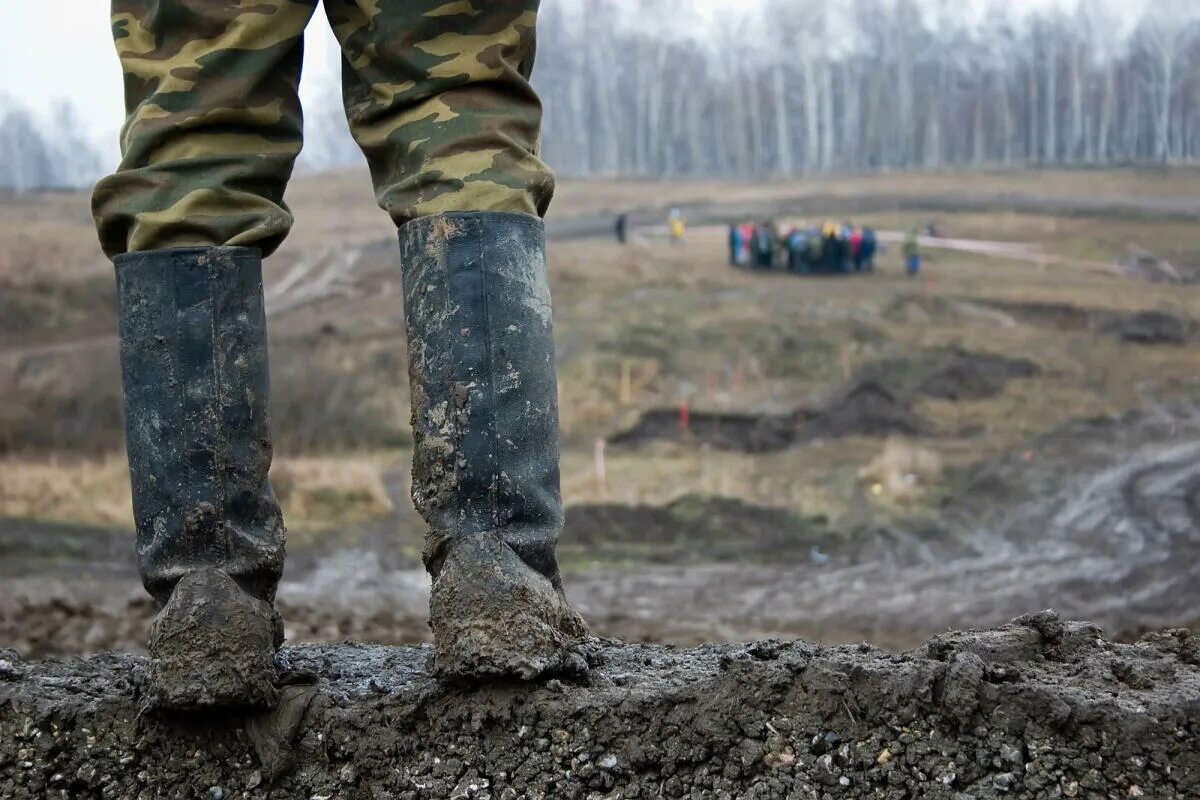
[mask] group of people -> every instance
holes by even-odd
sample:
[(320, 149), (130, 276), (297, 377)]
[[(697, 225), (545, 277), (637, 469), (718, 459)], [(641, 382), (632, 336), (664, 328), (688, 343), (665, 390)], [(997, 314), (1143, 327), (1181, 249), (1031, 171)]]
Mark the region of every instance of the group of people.
[(798, 274), (847, 274), (873, 271), (879, 244), (875, 232), (872, 228), (860, 228), (848, 223), (841, 225), (829, 221), (819, 228), (794, 227), (781, 234), (775, 222), (769, 220), (758, 224), (748, 222), (731, 226), (729, 234), (730, 263), (735, 266), (773, 269), (781, 267)]

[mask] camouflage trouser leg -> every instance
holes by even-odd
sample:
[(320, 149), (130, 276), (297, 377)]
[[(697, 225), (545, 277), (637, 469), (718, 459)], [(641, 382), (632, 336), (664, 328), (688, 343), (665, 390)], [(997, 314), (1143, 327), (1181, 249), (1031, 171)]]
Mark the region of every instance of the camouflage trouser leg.
[(303, 52), (303, 32), (319, 0), (256, 0), (252, 2), (215, 2), (211, 0), (112, 0), (113, 33), (124, 74), (128, 117), (122, 132), (122, 161), (117, 173), (99, 182), (93, 195), (93, 210), (102, 246), (108, 255), (193, 245), (238, 245), (259, 247), (266, 255), (275, 249), (291, 228), (292, 218), (283, 201), (284, 190), (302, 143), (302, 116), (297, 92)]
[(534, 61), (538, 0), (324, 0), (328, 17), (343, 50), (343, 87), (346, 110), (352, 133), (368, 159), (379, 203), (399, 226), (416, 217), (451, 211), (494, 211), (543, 216), (553, 193), (554, 175), (538, 157), (542, 108), (529, 80)]
[[(192, 245), (243, 245), (273, 252), (293, 223), (282, 196), (302, 141), (302, 117), (297, 93), (305, 29), (318, 0), (113, 0), (113, 31), (125, 76), (128, 119), (122, 134), (122, 163), (116, 174), (98, 183), (92, 203), (102, 245), (108, 255)], [(534, 57), (537, 0), (326, 0), (327, 13), (344, 51), (344, 92), (351, 129), (368, 158), (380, 204), (399, 225), (418, 216), (447, 211), (511, 211), (542, 215), (553, 192), (553, 175), (538, 158), (541, 106), (528, 81)]]

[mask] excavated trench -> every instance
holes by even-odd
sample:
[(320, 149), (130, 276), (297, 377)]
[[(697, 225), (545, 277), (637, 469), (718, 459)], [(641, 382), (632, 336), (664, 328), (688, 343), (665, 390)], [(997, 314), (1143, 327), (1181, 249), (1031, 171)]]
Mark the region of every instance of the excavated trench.
[(1197, 331), (1194, 321), (1162, 311), (1121, 312), (1062, 304), (1038, 302), (1015, 302), (988, 300), (980, 304), (1031, 324), (1043, 325), (1065, 331), (1091, 330), (1106, 333), (1125, 343), (1144, 345), (1180, 345), (1195, 340)]
[(1200, 795), (1200, 641), (1183, 631), (1161, 634), (1133, 646), (1109, 643), (1094, 626), (1042, 613), (994, 630), (942, 634), (918, 650), (897, 656), (864, 645), (833, 648), (773, 642), (682, 650), (658, 646), (598, 642), (589, 682), (457, 687), (438, 685), (425, 671), (429, 649), (342, 645), (286, 649), (288, 666), (316, 677), (315, 685), (293, 685), (275, 712), (252, 717), (169, 717), (140, 712), (147, 662), (135, 656), (107, 655), (84, 661), (25, 663), (0, 652), (0, 796), (14, 800), (55, 797), (92, 798), (815, 798), (1194, 798)]
[(751, 453), (773, 452), (787, 449), (797, 443), (854, 436), (883, 437), (893, 434), (910, 436), (921, 435), (929, 430), (929, 424), (912, 410), (911, 404), (875, 380), (866, 379), (855, 383), (820, 410), (780, 414), (690, 412), (685, 427), (678, 409), (653, 409), (643, 414), (633, 426), (610, 437), (609, 443), (620, 446), (635, 446), (656, 440), (675, 441), (708, 445), (718, 449)]

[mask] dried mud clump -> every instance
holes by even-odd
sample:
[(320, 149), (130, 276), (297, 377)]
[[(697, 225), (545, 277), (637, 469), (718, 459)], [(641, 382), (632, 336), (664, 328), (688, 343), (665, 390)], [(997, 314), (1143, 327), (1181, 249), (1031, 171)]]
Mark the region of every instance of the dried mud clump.
[(554, 681), (533, 685), (498, 683), (470, 689), (440, 686), (426, 671), (429, 649), (315, 645), (284, 650), (288, 668), (318, 675), (318, 685), (287, 687), (278, 711), (256, 717), (139, 717), (137, 708), (146, 684), (146, 661), (114, 654), (85, 661), (24, 663), (0, 651), (0, 796), (17, 800), (48, 797), (645, 798), (999, 798), (1003, 797), (1194, 798), (1200, 795), (1200, 675), (1193, 636), (1183, 631), (1155, 635), (1136, 645), (1113, 644), (1092, 625), (1064, 622), (1047, 612), (995, 630), (944, 634), (910, 654), (891, 654), (864, 646), (832, 648), (775, 642), (685, 650), (609, 642), (600, 650), (588, 684)]

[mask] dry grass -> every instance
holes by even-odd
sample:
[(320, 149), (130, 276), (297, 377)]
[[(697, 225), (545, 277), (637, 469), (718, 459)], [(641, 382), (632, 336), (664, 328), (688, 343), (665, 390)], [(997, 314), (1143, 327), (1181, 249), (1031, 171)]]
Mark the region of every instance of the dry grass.
[(1035, 243), (1046, 253), (1070, 259), (1108, 263), (1120, 261), (1136, 251), (1150, 251), (1173, 262), (1177, 266), (1200, 266), (1200, 225), (1174, 220), (1129, 220), (1087, 217), (1065, 217), (1016, 213), (975, 213), (945, 214), (896, 213), (861, 215), (857, 221), (884, 230), (906, 230), (923, 225), (933, 219), (944, 236), (954, 238)]
[(290, 524), (320, 527), (353, 523), (385, 516), (392, 512), (393, 504), (384, 482), (384, 472), (392, 458), (384, 454), (343, 457), (312, 457), (283, 459), (272, 468), (271, 481)]
[(11, 458), (0, 460), (0, 516), (98, 524), (130, 528), (133, 524), (128, 472), (125, 459), (114, 455), (98, 459), (69, 459), (27, 460)]
[[(133, 522), (128, 471), (124, 457), (115, 455), (94, 459), (26, 459), (11, 457), (0, 460), (0, 517), (28, 518), (132, 528)], [(394, 458), (388, 454), (277, 459), (270, 476), (289, 526), (300, 531), (333, 527), (386, 516), (392, 511), (392, 501), (386, 489), (382, 474)]]

